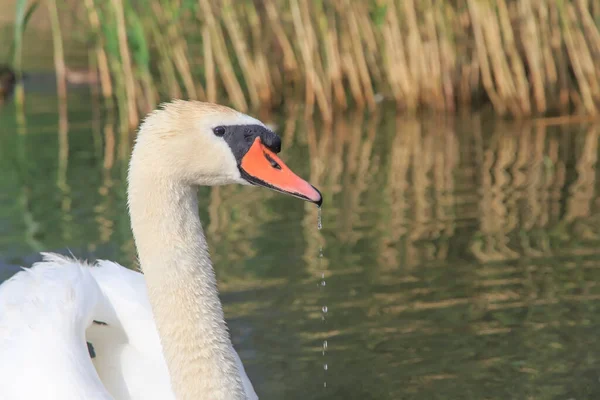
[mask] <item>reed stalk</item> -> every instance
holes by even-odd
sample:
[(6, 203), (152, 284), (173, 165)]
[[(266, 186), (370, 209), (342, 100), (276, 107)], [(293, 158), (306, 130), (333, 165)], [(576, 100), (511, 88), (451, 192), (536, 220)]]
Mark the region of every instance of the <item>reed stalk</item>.
[[(23, 39), (30, 17), (39, 5), (41, 1), (33, 1), (28, 5), (27, 0), (17, 0), (15, 6), (15, 15), (14, 32), (12, 44), (12, 60), (15, 71), (16, 82), (15, 89), (16, 116), (19, 134), (24, 134), (28, 131), (26, 129), (25, 106), (25, 93), (22, 80), (23, 44)], [(0, 98), (0, 105), (5, 101)]]
[(116, 20), (118, 41), (122, 67), (122, 71), (126, 95), (127, 116), (129, 125), (129, 129), (135, 129), (139, 121), (136, 100), (135, 82), (132, 65), (130, 50), (128, 45), (127, 32), (123, 3), (119, 0), (111, 0), (111, 2)]
[(248, 28), (251, 32), (252, 44), (250, 51), (253, 55), (259, 101), (259, 104), (270, 107), (274, 101), (275, 83), (273, 82), (278, 82), (279, 89), (281, 86), (281, 76), (277, 73), (277, 69), (270, 68), (266, 50), (273, 39), (272, 33), (263, 29), (258, 11), (253, 2), (248, 2), (245, 7), (246, 17), (248, 20)]
[(209, 27), (204, 27), (202, 35), (203, 39), (204, 54), (205, 68), (205, 72), (207, 84), (207, 100), (210, 102), (216, 102), (217, 100), (216, 86), (215, 73), (215, 67), (212, 48), (211, 39), (211, 35)]
[(92, 33), (96, 35), (97, 39), (95, 48), (96, 56), (96, 61), (100, 79), (100, 83), (103, 97), (110, 104), (112, 104), (113, 89), (112, 84), (107, 53), (106, 54), (104, 39), (101, 34), (100, 21), (99, 15), (93, 0), (85, 0), (85, 4)]
[(249, 54), (248, 49), (240, 31), (239, 19), (231, 0), (224, 0), (222, 12), (223, 16), (223, 22), (228, 33), (237, 58), (239, 62), (241, 71), (244, 77), (252, 106), (259, 107), (259, 98), (256, 79), (259, 78), (256, 74), (256, 70)]
[(540, 34), (533, 12), (531, 2), (523, 0), (519, 2), (519, 17), (525, 21), (521, 39), (524, 45), (526, 58), (530, 71), (530, 79), (533, 91), (533, 96), (536, 108), (539, 113), (545, 112), (546, 108), (546, 98), (544, 85), (545, 81), (545, 77), (544, 70), (542, 66), (543, 60), (543, 54), (539, 46), (544, 42), (538, 39)]
[(152, 38), (155, 44), (158, 57), (158, 67), (161, 80), (163, 84), (163, 91), (167, 93), (170, 98), (182, 98), (182, 91), (177, 79), (177, 75), (173, 63), (169, 44), (162, 34), (159, 24), (152, 24), (150, 27)]
[[(61, 138), (61, 142), (66, 142), (66, 137), (68, 129), (67, 106), (67, 97), (66, 74), (65, 61), (63, 45), (63, 41), (56, 0), (46, 0), (46, 4), (49, 12), (52, 32), (53, 46), (54, 58), (53, 56), (56, 79), (58, 100), (59, 116), (59, 134)], [(66, 158), (67, 154), (63, 154), (62, 158)]]
[(203, 15), (210, 30), (213, 41), (214, 51), (215, 58), (224, 84), (230, 98), (235, 107), (244, 112), (248, 110), (248, 106), (240, 84), (235, 74), (231, 59), (228, 52), (221, 27), (214, 13), (209, 0), (198, 0), (202, 9)]
[(169, 53), (178, 72), (182, 80), (188, 98), (195, 100), (205, 97), (203, 86), (195, 84), (190, 63), (190, 58), (188, 54), (188, 47), (184, 36), (180, 28), (174, 19), (175, 12), (173, 9), (181, 5), (176, 1), (164, 6), (157, 1), (153, 1), (152, 5), (155, 15), (162, 27), (166, 28), (167, 34), (166, 42), (168, 43)]
[(357, 65), (358, 72), (362, 86), (362, 89), (366, 102), (370, 109), (375, 109), (375, 103), (373, 89), (362, 43), (362, 39), (360, 34), (358, 21), (356, 16), (354, 3), (347, 0), (345, 5), (348, 9), (348, 25), (349, 25), (352, 48), (354, 55), (354, 60)]

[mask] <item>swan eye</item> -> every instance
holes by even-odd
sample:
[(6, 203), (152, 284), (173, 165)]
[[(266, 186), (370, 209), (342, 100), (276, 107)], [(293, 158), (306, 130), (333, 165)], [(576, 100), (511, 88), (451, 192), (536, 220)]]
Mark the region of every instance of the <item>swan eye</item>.
[(218, 126), (213, 129), (214, 134), (219, 137), (222, 137), (225, 133), (225, 128), (221, 126)]

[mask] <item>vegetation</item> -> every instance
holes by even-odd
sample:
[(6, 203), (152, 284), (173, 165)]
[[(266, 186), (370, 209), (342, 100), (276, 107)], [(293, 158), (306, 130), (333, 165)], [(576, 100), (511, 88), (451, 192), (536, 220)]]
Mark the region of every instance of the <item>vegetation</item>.
[[(161, 99), (176, 97), (227, 102), (240, 110), (276, 108), (290, 98), (303, 99), (308, 115), (317, 109), (326, 121), (332, 121), (334, 110), (350, 107), (373, 109), (381, 99), (393, 100), (401, 110), (413, 112), (423, 108), (453, 112), (459, 109), (491, 105), (498, 114), (520, 118), (538, 115), (561, 115), (575, 112), (596, 115), (600, 110), (600, 62), (600, 3), (588, 0), (487, 0), (379, 0), (375, 1), (269, 0), (260, 1), (206, 0), (87, 0), (70, 4), (56, 2), (63, 18), (83, 17), (74, 26), (92, 42), (91, 65), (99, 72), (101, 92), (107, 102), (116, 104), (129, 126), (134, 127), (142, 114), (155, 107)], [(61, 39), (58, 25), (52, 24), (55, 39)], [(55, 40), (56, 56), (61, 57), (60, 44)], [(56, 1), (48, 1), (51, 11)]]

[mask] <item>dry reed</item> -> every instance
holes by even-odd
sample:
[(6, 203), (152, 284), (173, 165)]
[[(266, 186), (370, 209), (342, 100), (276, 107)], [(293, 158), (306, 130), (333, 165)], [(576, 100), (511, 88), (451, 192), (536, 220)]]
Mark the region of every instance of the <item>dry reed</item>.
[(289, 98), (304, 98), (307, 115), (317, 109), (325, 120), (330, 121), (335, 110), (350, 107), (373, 109), (380, 100), (393, 100), (401, 110), (434, 109), (444, 111), (491, 106), (498, 114), (517, 118), (578, 113), (596, 115), (600, 112), (600, 32), (598, 24), (600, 9), (592, 0), (577, 0), (569, 2), (513, 0), (459, 0), (452, 2), (433, 0), (387, 0), (364, 2), (337, 0), (331, 2), (302, 0), (231, 1), (207, 0), (188, 1), (180, 0), (110, 1), (86, 0), (83, 5), (89, 24), (81, 24), (81, 30), (94, 37), (96, 58), (103, 96), (116, 99), (118, 108), (127, 116), (127, 125), (134, 126), (143, 113), (161, 99), (180, 97), (229, 103), (240, 110), (277, 108)]

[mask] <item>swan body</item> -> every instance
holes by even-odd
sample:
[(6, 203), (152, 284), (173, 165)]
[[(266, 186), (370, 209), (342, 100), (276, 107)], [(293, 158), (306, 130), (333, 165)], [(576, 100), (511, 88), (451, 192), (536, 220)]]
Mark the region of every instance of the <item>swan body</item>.
[(197, 186), (238, 183), (264, 186), (321, 205), (321, 195), (315, 188), (294, 174), (276, 155), (280, 148), (280, 139), (258, 120), (223, 106), (198, 102), (174, 101), (149, 115), (140, 127), (131, 159), (128, 180), (128, 202), (132, 228), (143, 274), (109, 261), (100, 260), (92, 265), (56, 254), (44, 253), (42, 261), (18, 273), (0, 286), (0, 399), (204, 399), (258, 399), (229, 337), (217, 291), (215, 276), (198, 213)]
[[(175, 399), (148, 298), (143, 275), (111, 261), (99, 260), (92, 266), (74, 259), (51, 253), (43, 253), (43, 260), (22, 272), (0, 287), (0, 320), (2, 344), (0, 351), (0, 360), (0, 399), (32, 399), (36, 398), (61, 399), (79, 398), (100, 399), (124, 399)], [(237, 360), (247, 397), (253, 400), (257, 397), (238, 357)], [(93, 355), (93, 368), (89, 368), (90, 351)], [(91, 395), (90, 388), (94, 388), (95, 395)], [(36, 377), (32, 386), (32, 376)], [(91, 348), (86, 347), (86, 340)]]

